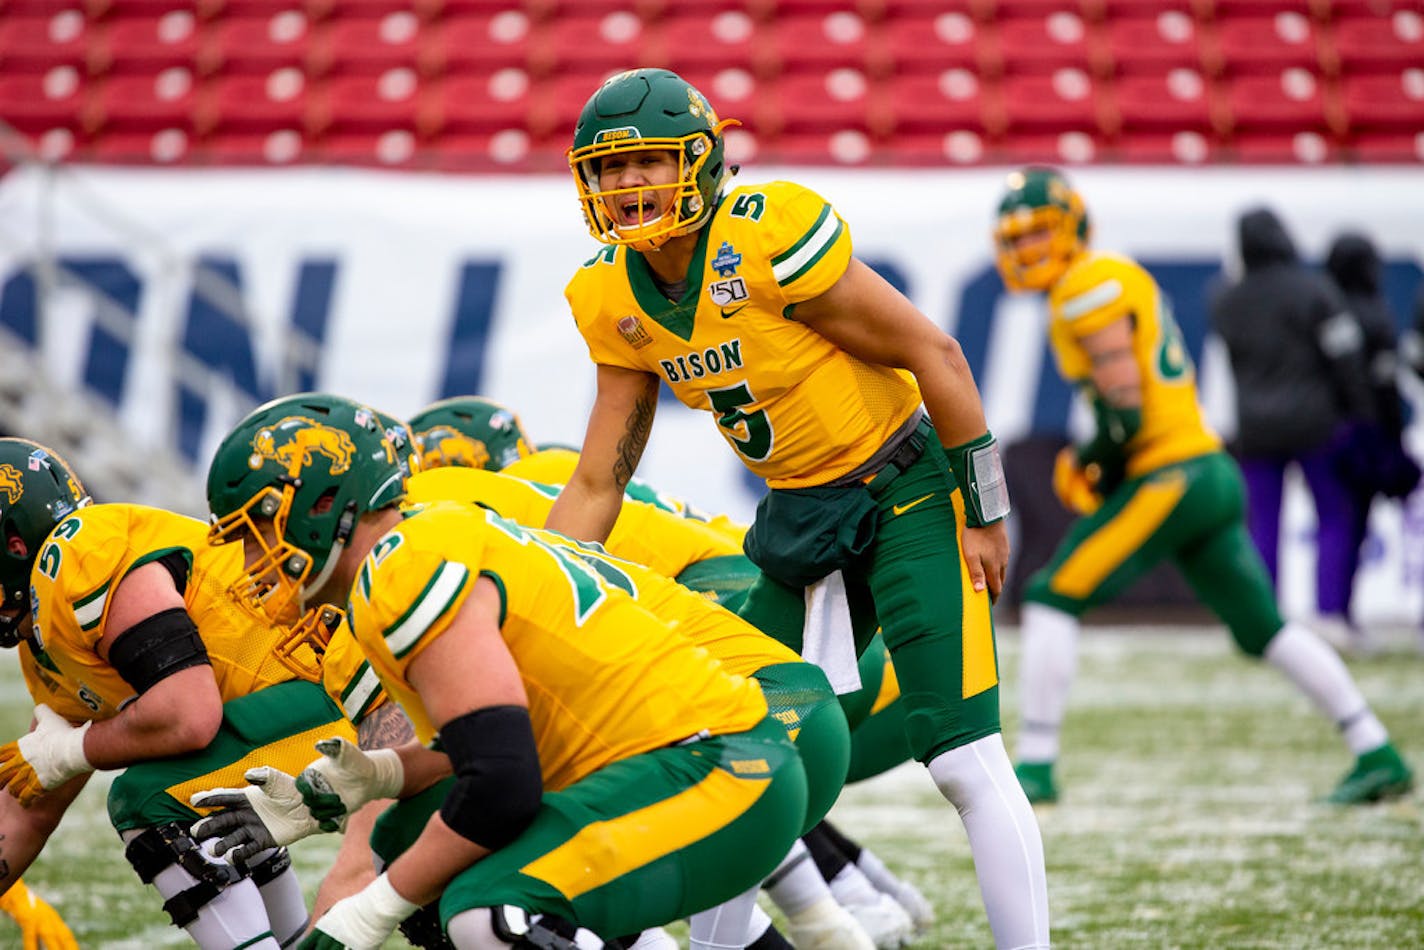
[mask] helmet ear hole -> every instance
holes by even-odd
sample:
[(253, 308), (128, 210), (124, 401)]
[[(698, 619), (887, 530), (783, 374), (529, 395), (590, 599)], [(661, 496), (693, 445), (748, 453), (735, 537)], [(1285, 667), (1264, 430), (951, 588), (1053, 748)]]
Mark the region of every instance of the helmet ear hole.
[(7, 522), (5, 526), (5, 544), (7, 552), (14, 556), (23, 558), (29, 555), (28, 547), (19, 532), (13, 524)]
[(337, 490), (334, 486), (327, 489), (316, 499), (309, 512), (312, 515), (324, 515), (330, 512), (334, 506)]

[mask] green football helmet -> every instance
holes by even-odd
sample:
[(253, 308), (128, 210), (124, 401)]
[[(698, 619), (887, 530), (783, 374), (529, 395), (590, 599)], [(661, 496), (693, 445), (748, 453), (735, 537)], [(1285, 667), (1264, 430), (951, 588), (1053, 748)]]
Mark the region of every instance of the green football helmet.
[(46, 447), (28, 440), (16, 438), (0, 438), (0, 529), (3, 533), (4, 549), (0, 562), (0, 608), (5, 608), (5, 615), (0, 615), (0, 647), (13, 648), (25, 637), (20, 625), (31, 611), (31, 574), (43, 543), (53, 529), (76, 509), (89, 503), (90, 499), (66, 462)]
[(292, 624), (308, 595), (321, 587), (330, 576), (361, 515), (398, 503), (405, 495), (406, 470), (376, 411), (349, 399), (331, 394), (309, 393), (279, 398), (255, 409), (222, 440), (208, 473), (207, 496), (212, 516), (211, 543), (220, 544), (235, 540), (254, 545), (260, 556), (248, 559), (244, 578), (235, 583), (231, 593), (240, 602), (277, 624)]
[[(695, 231), (709, 219), (725, 182), (734, 171), (724, 160), (723, 130), (738, 121), (720, 120), (704, 95), (676, 74), (664, 69), (645, 68), (622, 72), (606, 80), (587, 102), (578, 120), (568, 158), (590, 233), (602, 243), (628, 246), (639, 251), (654, 249), (673, 237)], [(611, 155), (648, 150), (666, 150), (674, 153), (679, 167), (675, 180), (669, 184), (605, 190), (600, 181), (601, 161)], [(614, 202), (635, 197), (641, 202), (651, 191), (671, 191), (669, 208), (657, 218), (632, 225), (620, 225)]]
[(515, 412), (481, 396), (450, 397), (432, 404), (411, 418), (410, 425), (415, 434), (421, 468), (426, 469), (448, 466), (459, 466), (498, 471), (533, 453), (532, 444)]
[[(1090, 224), (1083, 200), (1059, 170), (1045, 166), (1029, 166), (1009, 174), (1005, 193), (999, 204), (994, 232), (997, 267), (1006, 286), (1012, 290), (1047, 290), (1065, 272), (1071, 260), (1086, 248), (1090, 235)], [(1019, 239), (1034, 232), (1046, 232), (1048, 241), (1025, 246)]]

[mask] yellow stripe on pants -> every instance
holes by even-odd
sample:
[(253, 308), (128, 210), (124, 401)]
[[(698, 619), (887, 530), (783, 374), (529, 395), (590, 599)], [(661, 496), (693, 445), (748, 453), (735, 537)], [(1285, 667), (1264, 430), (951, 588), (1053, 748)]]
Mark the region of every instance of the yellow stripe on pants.
[(1075, 599), (1085, 599), (1095, 591), (1111, 573), (1139, 551), (1146, 540), (1154, 534), (1175, 508), (1186, 491), (1186, 475), (1175, 471), (1169, 478), (1144, 482), (1118, 513), (1084, 541), (1054, 574), (1050, 586), (1052, 592)]
[(566, 842), (520, 869), (521, 873), (545, 881), (571, 901), (618, 878), (707, 837), (727, 826), (751, 808), (767, 789), (771, 779), (739, 778), (719, 768), (695, 785), (667, 799), (622, 816), (586, 826)]

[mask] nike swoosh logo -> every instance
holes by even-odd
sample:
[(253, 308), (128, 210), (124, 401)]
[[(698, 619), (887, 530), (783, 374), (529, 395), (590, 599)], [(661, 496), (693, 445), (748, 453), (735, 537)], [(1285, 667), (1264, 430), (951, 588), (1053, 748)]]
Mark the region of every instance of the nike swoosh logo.
[(892, 506), (892, 513), (895, 517), (900, 515), (935, 496), (933, 492), (902, 505), (896, 505)]
[(745, 308), (748, 304), (744, 304), (730, 311), (724, 308), (720, 309), (721, 317), (725, 320), (735, 315)]

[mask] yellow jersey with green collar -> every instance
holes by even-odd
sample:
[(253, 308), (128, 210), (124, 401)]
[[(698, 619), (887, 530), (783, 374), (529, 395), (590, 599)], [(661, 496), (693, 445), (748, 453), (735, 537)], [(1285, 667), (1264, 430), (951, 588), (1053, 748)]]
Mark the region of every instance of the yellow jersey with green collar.
[(744, 732), (767, 716), (767, 705), (756, 682), (729, 674), (705, 651), (694, 647), (578, 557), (536, 537), (486, 509), (460, 503), (444, 502), (406, 508), (403, 521), (378, 541), (363, 562), (351, 592), (348, 615), (354, 635), (388, 693), (406, 712), (422, 742), (436, 734), (429, 715), (407, 678), (408, 665), (448, 628), (480, 576), (493, 579), (501, 594), (500, 631), (524, 684), (546, 789), (559, 790), (614, 761), (674, 743), (705, 730), (715, 734)]
[(917, 410), (922, 398), (910, 373), (858, 360), (794, 319), (794, 305), (823, 294), (844, 275), (852, 255), (849, 228), (822, 197), (794, 183), (781, 181), (735, 188), (723, 197), (708, 224), (700, 229), (684, 295), (672, 302), (657, 288), (645, 257), (620, 246), (609, 246), (576, 272), (565, 293), (594, 363), (656, 374), (686, 406), (711, 412), (721, 434), (745, 465), (775, 489), (826, 484), (865, 463)]
[(97, 650), (107, 620), (111, 593), (131, 570), (176, 552), (190, 565), (183, 589), (184, 604), (203, 640), (223, 702), (295, 677), (273, 654), (281, 632), (246, 612), (227, 592), (243, 571), (242, 545), (209, 546), (204, 522), (166, 511), (133, 504), (102, 504), (82, 508), (56, 526), (41, 546), (31, 580), (38, 663), (89, 711), (85, 718), (109, 719), (137, 694)]
[(323, 687), (351, 724), (358, 727), (370, 713), (384, 704), (388, 699), (375, 672), (355, 639), (347, 620), (343, 619), (331, 636), (322, 658)]
[[(616, 555), (640, 563), (668, 577), (675, 577), (690, 565), (711, 557), (741, 554), (740, 547), (718, 531), (643, 502), (626, 499), (605, 547)], [(484, 505), (510, 520), (529, 527), (543, 527), (561, 486), (526, 481), (501, 472), (452, 466), (433, 469), (414, 474), (407, 484), (408, 503), (452, 501)]]
[(1137, 477), (1161, 467), (1219, 449), (1222, 443), (1206, 422), (1198, 402), (1194, 367), (1172, 313), (1170, 303), (1147, 271), (1129, 258), (1090, 250), (1077, 256), (1049, 292), (1050, 342), (1062, 375), (1071, 383), (1092, 390), (1091, 361), (1081, 341), (1121, 319), (1131, 319), (1132, 349), (1142, 380), (1141, 428), (1127, 445), (1127, 476)]
[(779, 664), (804, 662), (798, 654), (707, 597), (683, 586), (677, 582), (644, 566), (616, 556), (598, 545), (574, 540), (554, 532), (538, 529), (528, 532), (545, 542), (571, 551), (595, 568), (609, 584), (626, 590), (644, 607), (660, 619), (672, 625), (676, 632), (717, 659), (728, 672), (740, 676), (749, 676), (764, 668)]
[[(685, 519), (704, 524), (721, 534), (735, 549), (732, 553), (741, 552), (747, 527), (736, 522), (725, 514), (707, 514), (683, 499), (662, 492), (634, 475), (625, 488), (625, 496), (675, 514)], [(534, 482), (562, 486), (567, 484), (577, 465), (580, 455), (579, 451), (562, 447), (549, 447), (540, 449), (501, 469), (503, 473)]]

